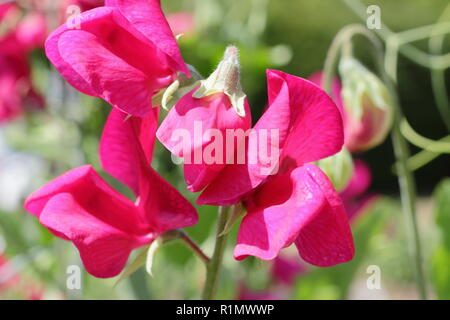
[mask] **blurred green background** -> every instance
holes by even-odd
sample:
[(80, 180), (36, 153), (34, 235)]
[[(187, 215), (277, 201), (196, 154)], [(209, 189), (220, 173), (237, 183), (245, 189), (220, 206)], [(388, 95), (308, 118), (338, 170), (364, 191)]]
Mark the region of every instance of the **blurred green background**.
[[(25, 182), (15, 200), (0, 209), (0, 240), (15, 269), (24, 277), (26, 283), (33, 283), (44, 292), (43, 298), (96, 299), (162, 299), (199, 298), (205, 267), (180, 243), (167, 244), (157, 253), (152, 278), (142, 269), (112, 289), (117, 279), (104, 280), (96, 279), (84, 272), (82, 290), (69, 290), (66, 286), (66, 267), (72, 264), (81, 265), (76, 251), (72, 245), (54, 237), (20, 207), (26, 195), (62, 172), (87, 162), (100, 169), (97, 154), (98, 140), (110, 107), (101, 100), (81, 95), (64, 82), (50, 66), (41, 49), (31, 55), (34, 81), (47, 100), (47, 110), (40, 112), (33, 112), (1, 128), (5, 148), (19, 160), (14, 160), (18, 176), (24, 176)], [(344, 26), (362, 21), (340, 0), (191, 0), (175, 1), (161, 0), (166, 13), (187, 12), (193, 15), (195, 28), (179, 39), (184, 61), (194, 66), (205, 76), (213, 71), (228, 44), (235, 44), (241, 51), (242, 85), (249, 99), (254, 120), (258, 119), (267, 101), (265, 70), (272, 67), (304, 78), (322, 69), (327, 51), (336, 33)], [(391, 142), (388, 138), (383, 145), (357, 156), (368, 163), (373, 173), (372, 191), (380, 195), (379, 200), (358, 218), (353, 225), (357, 252), (353, 262), (326, 269), (308, 267), (308, 271), (297, 278), (293, 286), (272, 286), (270, 273), (271, 263), (250, 258), (240, 263), (232, 259), (232, 245), (237, 234), (234, 227), (225, 260), (218, 298), (237, 299), (242, 285), (254, 292), (270, 291), (277, 297), (298, 299), (416, 298), (405, 236), (404, 223), (399, 204), (397, 179), (392, 170), (394, 159)], [(419, 194), (419, 224), (423, 235), (427, 280), (434, 298), (450, 298), (450, 245), (446, 235), (450, 229), (450, 180), (442, 181), (450, 175), (449, 154), (441, 156), (416, 172)], [(435, 140), (448, 134), (436, 108), (428, 71), (400, 55), (398, 75), (401, 104), (407, 118), (416, 131)], [(362, 1), (365, 6), (372, 4), (380, 5), (383, 22), (395, 32), (435, 23), (448, 4), (447, 0)], [(210, 254), (212, 250), (216, 207), (199, 207), (200, 223), (186, 231)], [(181, 169), (172, 164), (169, 153), (158, 143), (153, 165), (167, 179), (194, 203), (195, 195), (186, 192)], [(378, 265), (382, 271), (382, 290), (369, 290), (366, 285), (369, 265)], [(14, 290), (0, 291), (0, 298), (26, 298), (22, 285)], [(357, 56), (371, 67), (370, 49), (362, 43), (357, 48)], [(127, 192), (121, 184), (105, 174), (105, 178), (117, 189)], [(0, 200), (10, 196), (7, 185), (1, 189)], [(426, 41), (419, 41), (413, 45), (426, 49)], [(447, 92), (450, 92), (450, 77), (447, 69)], [(443, 51), (448, 52), (450, 45), (448, 40)]]

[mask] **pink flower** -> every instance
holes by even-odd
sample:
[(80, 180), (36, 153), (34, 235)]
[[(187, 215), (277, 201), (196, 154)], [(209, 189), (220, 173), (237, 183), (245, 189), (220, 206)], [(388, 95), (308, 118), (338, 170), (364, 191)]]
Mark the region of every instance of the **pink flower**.
[[(239, 79), (239, 65), (236, 47), (228, 47), (223, 59), (214, 73), (200, 86), (195, 88), (181, 98), (170, 111), (157, 131), (157, 136), (161, 143), (175, 155), (184, 158), (184, 175), (189, 190), (195, 192), (200, 191), (213, 181), (226, 165), (229, 154), (226, 147), (232, 142), (235, 150), (237, 146), (237, 138), (233, 136), (228, 136), (227, 131), (232, 129), (244, 132), (251, 127), (251, 116), (248, 103), (244, 94), (241, 102), (243, 114), (239, 114), (230, 96), (231, 92), (224, 88), (223, 83), (233, 83), (233, 89), (240, 88)], [(200, 97), (196, 96), (206, 85), (213, 94), (208, 94)], [(209, 87), (214, 87), (212, 91)], [(234, 94), (236, 90), (232, 90)]]
[[(336, 106), (323, 90), (306, 80), (274, 70), (267, 70), (269, 103), (268, 108), (253, 129), (257, 134), (249, 137), (249, 145), (255, 145), (254, 140), (264, 131), (269, 131), (271, 136), (277, 132), (279, 139), (278, 144), (279, 148), (278, 171), (275, 175), (264, 172), (268, 164), (262, 162), (227, 165), (220, 173), (206, 188), (197, 200), (198, 204), (231, 205), (242, 201), (248, 212), (242, 220), (234, 253), (236, 259), (241, 260), (251, 255), (266, 260), (274, 259), (281, 249), (295, 243), (302, 258), (309, 263), (320, 266), (329, 266), (351, 260), (354, 253), (353, 241), (343, 203), (325, 174), (316, 166), (310, 163), (331, 155), (339, 151), (343, 143), (343, 132), (341, 116)], [(247, 158), (252, 157), (255, 150), (248, 148)]]
[(110, 187), (91, 166), (83, 166), (72, 170), (57, 178), (28, 197), (25, 204), (25, 209), (38, 217), (41, 223), (57, 236), (72, 241), (79, 251), (82, 260), (88, 272), (96, 277), (105, 278), (116, 276), (124, 267), (131, 251), (136, 248), (149, 244), (157, 237), (168, 230), (194, 225), (198, 218), (194, 207), (175, 189), (170, 185), (149, 166), (151, 160), (158, 113), (152, 112), (142, 119), (133, 117), (127, 120), (125, 114), (114, 108), (105, 126), (101, 141), (100, 152), (102, 166), (106, 171), (132, 189), (137, 198), (135, 204)]
[(369, 167), (363, 161), (356, 159), (354, 162), (354, 166), (353, 175), (349, 183), (346, 187), (340, 194), (345, 206), (350, 222), (354, 221), (358, 217), (360, 213), (364, 212), (367, 208), (371, 206), (378, 197), (378, 195), (371, 193), (367, 193), (367, 191), (370, 186), (372, 180), (372, 176)]
[(41, 285), (37, 283), (26, 277), (14, 267), (11, 260), (4, 255), (0, 253), (0, 297), (8, 299), (12, 298), (11, 293), (15, 298), (17, 294), (21, 296), (28, 300), (41, 300), (44, 294), (44, 290)]
[(50, 35), (46, 42), (46, 52), (48, 57), (68, 82), (83, 93), (101, 98), (124, 112), (137, 116), (144, 116), (150, 112), (152, 105), (152, 96), (161, 89), (167, 87), (174, 79), (179, 71), (189, 75), (189, 71), (182, 58), (176, 41), (161, 9), (159, 0), (105, 0), (105, 6), (84, 12), (80, 15), (79, 24), (71, 29), (75, 20), (60, 27)]
[(15, 118), (22, 113), (25, 107), (33, 107), (42, 108), (44, 103), (42, 98), (36, 91), (33, 86), (31, 79), (31, 72), (28, 60), (28, 56), (31, 51), (42, 45), (46, 30), (46, 25), (43, 16), (37, 12), (30, 13), (23, 18), (17, 5), (13, 3), (0, 5), (0, 21), (6, 31), (0, 38), (0, 46), (2, 49), (0, 53), (0, 122), (8, 121)]

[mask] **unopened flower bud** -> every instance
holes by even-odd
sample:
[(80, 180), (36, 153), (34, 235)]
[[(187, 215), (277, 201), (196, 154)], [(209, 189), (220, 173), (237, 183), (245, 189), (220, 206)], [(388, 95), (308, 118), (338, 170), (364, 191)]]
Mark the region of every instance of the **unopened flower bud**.
[(325, 173), (333, 184), (337, 192), (343, 191), (350, 181), (353, 174), (353, 161), (350, 153), (346, 149), (342, 149), (340, 152), (332, 156), (318, 161), (317, 164)]
[(386, 137), (392, 125), (393, 115), (391, 98), (386, 87), (378, 77), (367, 69), (353, 57), (345, 55), (341, 60), (339, 64), (339, 70), (342, 81), (342, 95), (345, 112), (346, 138), (346, 146), (350, 152), (367, 150), (376, 146), (382, 143)]
[(239, 54), (238, 49), (234, 46), (228, 46), (221, 61), (215, 71), (205, 80), (201, 81), (201, 85), (193, 95), (194, 98), (200, 98), (220, 92), (227, 94), (234, 109), (239, 116), (244, 117), (245, 113), (244, 103), (246, 96), (243, 91), (240, 82), (240, 71)]

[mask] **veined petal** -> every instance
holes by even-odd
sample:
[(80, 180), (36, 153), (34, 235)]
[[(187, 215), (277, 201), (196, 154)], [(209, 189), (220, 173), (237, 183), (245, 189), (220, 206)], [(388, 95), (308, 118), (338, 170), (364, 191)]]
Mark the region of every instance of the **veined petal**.
[(154, 92), (167, 85), (172, 81), (174, 71), (169, 67), (165, 57), (160, 54), (155, 46), (142, 41), (146, 39), (114, 8), (101, 7), (82, 13), (80, 17), (80, 29), (71, 29), (65, 24), (52, 33), (46, 42), (46, 52), (48, 57), (65, 79), (77, 89), (88, 95), (100, 97), (125, 112), (138, 116), (144, 116), (151, 110), (151, 98)]
[[(280, 171), (284, 171), (331, 155), (339, 151), (343, 144), (343, 129), (341, 116), (339, 110), (323, 90), (307, 80), (274, 70), (267, 70), (269, 104), (267, 109), (254, 127), (253, 132), (249, 139), (249, 146), (257, 146), (257, 150), (248, 147), (246, 165), (228, 165), (220, 174), (205, 190), (197, 200), (198, 204), (229, 205), (239, 202), (242, 197), (253, 190), (270, 176)], [(269, 150), (269, 161), (263, 162), (260, 157), (264, 155), (263, 149)], [(249, 161), (256, 153), (259, 161)], [(262, 139), (263, 133), (268, 139)], [(272, 154), (275, 150), (276, 154)]]
[(168, 230), (187, 227), (195, 225), (198, 221), (198, 215), (196, 210), (188, 200), (180, 194), (180, 192), (172, 186), (152, 168), (148, 166), (141, 176), (140, 191), (141, 196), (138, 201), (139, 207), (146, 216), (147, 219), (158, 232), (162, 233)]
[[(222, 93), (218, 93), (200, 98), (194, 98), (193, 94), (198, 88), (194, 88), (191, 92), (185, 95), (170, 111), (157, 131), (157, 137), (172, 153), (185, 159), (185, 179), (190, 190), (195, 192), (201, 190), (215, 178), (226, 164), (230, 151), (227, 151), (227, 143), (233, 141), (233, 153), (237, 149), (238, 139), (234, 135), (237, 130), (242, 133), (244, 143), (246, 139), (244, 134), (251, 126), (251, 118), (248, 103), (244, 102), (246, 113), (244, 117), (239, 116), (233, 108), (228, 97)], [(213, 148), (217, 146), (213, 154), (206, 153), (206, 148)], [(230, 129), (233, 135), (228, 138), (227, 133)], [(210, 155), (212, 159), (206, 158)]]
[(266, 182), (250, 199), (247, 203), (248, 214), (244, 217), (239, 232), (238, 239), (234, 254), (236, 259), (243, 259), (250, 255), (266, 260), (274, 259), (281, 249), (295, 242), (303, 259), (310, 263), (321, 266), (332, 265), (350, 260), (353, 256), (353, 242), (346, 214), (341, 201), (326, 176), (315, 165), (307, 165), (295, 169), (288, 173), (276, 176)]
[(152, 230), (144, 217), (132, 202), (110, 187), (95, 171), (91, 166), (87, 165), (69, 171), (53, 180), (43, 187), (31, 194), (26, 200), (25, 205), (25, 209), (34, 215), (39, 217), (44, 210), (48, 202), (54, 197), (63, 193), (70, 194), (79, 205), (97, 219), (117, 229), (129, 234), (143, 235), (148, 233)]
[(80, 256), (87, 271), (95, 277), (104, 278), (114, 277), (119, 274), (124, 267), (131, 251), (137, 247), (150, 243), (154, 239), (155, 235), (149, 235), (146, 237), (139, 237), (127, 233), (101, 220), (90, 212), (86, 211), (84, 207), (80, 205), (71, 193), (59, 193), (51, 198), (46, 204), (40, 215), (40, 222), (55, 233), (64, 235), (66, 239), (72, 241), (79, 251)]
[(326, 201), (324, 208), (313, 217), (308, 224), (300, 232), (295, 242), (299, 252), (304, 260), (314, 265), (324, 267), (331, 266), (352, 260), (354, 253), (354, 246), (353, 239), (346, 212), (341, 199), (334, 189), (331, 183), (324, 173), (319, 168), (314, 165), (307, 165), (306, 169), (322, 191)]
[(176, 68), (174, 69), (182, 72), (187, 76), (189, 76), (189, 71), (181, 56), (179, 48), (175, 38), (161, 8), (160, 0), (106, 0), (104, 5), (118, 8), (122, 14), (126, 17), (135, 28), (140, 32), (152, 43), (169, 57)]
[[(268, 86), (269, 94), (269, 106), (252, 130), (253, 134), (249, 136), (246, 153), (245, 164), (240, 164), (236, 163), (227, 165), (211, 184), (204, 190), (197, 200), (197, 204), (224, 205), (231, 205), (239, 202), (242, 197), (256, 188), (269, 176), (274, 172), (269, 170), (270, 166), (278, 166), (280, 157), (276, 157), (273, 162), (262, 163), (259, 157), (262, 145), (258, 141), (261, 136), (261, 132), (265, 132), (267, 137), (265, 146), (267, 150), (274, 150), (279, 151), (281, 145), (286, 139), (289, 127), (290, 120), (289, 97), (289, 89), (284, 81), (273, 81), (272, 85)], [(277, 145), (272, 145), (272, 134), (277, 133)], [(255, 155), (257, 156), (256, 162), (248, 160)], [(277, 111), (271, 106), (278, 106)]]
[(140, 193), (139, 188), (139, 182), (141, 171), (151, 163), (153, 150), (155, 139), (155, 134), (158, 123), (158, 109), (154, 108), (145, 118), (134, 117), (128, 118), (128, 115), (116, 109), (112, 110), (105, 125), (100, 143), (100, 148), (99, 152), (102, 165), (105, 171), (106, 171), (132, 189), (137, 197)]
[[(291, 116), (290, 130), (287, 139), (283, 145), (282, 158), (282, 162), (286, 159), (294, 160), (297, 165), (302, 165), (306, 163), (313, 162), (332, 155), (336, 153), (341, 149), (344, 142), (344, 137), (342, 119), (338, 108), (328, 95), (319, 87), (307, 80), (274, 70), (268, 70), (268, 76), (269, 88), (274, 78), (281, 77), (287, 84), (289, 88), (289, 101)], [(275, 111), (280, 107), (274, 106)]]

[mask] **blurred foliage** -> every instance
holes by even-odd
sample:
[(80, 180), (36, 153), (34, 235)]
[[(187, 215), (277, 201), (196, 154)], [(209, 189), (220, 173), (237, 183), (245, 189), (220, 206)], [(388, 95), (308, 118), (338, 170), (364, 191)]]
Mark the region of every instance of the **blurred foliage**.
[(440, 243), (433, 253), (432, 262), (432, 276), (433, 284), (436, 290), (437, 296), (441, 299), (450, 299), (450, 235), (447, 230), (450, 230), (450, 179), (446, 179), (438, 185), (434, 193), (434, 198), (436, 203), (435, 212), (436, 223), (439, 229), (441, 239)]
[[(49, 64), (41, 49), (31, 54), (34, 81), (47, 100), (47, 109), (42, 112), (33, 112), (1, 129), (1, 134), (14, 151), (41, 160), (41, 165), (32, 174), (32, 179), (22, 193), (15, 210), (0, 210), (0, 254), (5, 246), (5, 255), (11, 259), (18, 272), (44, 290), (44, 298), (97, 299), (198, 299), (204, 278), (204, 265), (180, 242), (169, 243), (157, 251), (153, 268), (154, 277), (147, 276), (144, 267), (113, 288), (118, 279), (96, 279), (83, 271), (82, 290), (67, 290), (66, 285), (66, 267), (73, 264), (83, 266), (73, 245), (54, 237), (32, 216), (22, 211), (22, 203), (27, 194), (69, 169), (88, 163), (100, 170), (97, 152), (99, 138), (110, 107), (101, 100), (80, 94), (70, 87)], [(218, 63), (226, 46), (230, 43), (239, 46), (242, 68), (242, 85), (249, 98), (254, 123), (259, 117), (267, 101), (265, 74), (266, 68), (274, 68), (305, 77), (323, 68), (324, 59), (333, 37), (342, 26), (360, 21), (340, 0), (185, 0), (181, 1), (162, 1), (167, 12), (189, 11), (194, 14), (196, 26), (195, 33), (180, 38), (180, 46), (186, 62), (195, 66), (204, 77), (210, 74)], [(384, 296), (395, 296), (395, 292), (386, 292), (390, 288), (396, 288), (406, 296), (413, 277), (410, 272), (408, 256), (398, 198), (384, 197), (356, 220), (352, 227), (355, 236), (356, 256), (352, 262), (329, 268), (309, 268), (308, 272), (297, 279), (290, 298), (301, 299), (340, 299), (362, 295), (369, 298), (379, 297), (365, 287), (355, 289), (359, 281), (365, 282), (368, 276), (366, 270), (369, 265), (379, 265), (382, 271), (382, 289)], [(446, 134), (433, 100), (428, 72), (401, 57), (399, 67), (399, 88), (406, 115), (411, 124), (427, 137), (436, 138)], [(426, 263), (432, 251), (432, 280), (438, 298), (450, 299), (450, 180), (446, 180), (437, 187), (434, 198), (436, 202), (436, 227), (426, 219), (429, 212), (425, 210), (422, 228), (426, 238)], [(251, 258), (238, 262), (232, 259), (232, 251), (237, 232), (237, 223), (230, 233), (230, 244), (226, 253), (218, 298), (235, 299), (242, 282), (254, 290), (264, 290), (270, 282), (270, 263)], [(382, 20), (395, 31), (434, 23), (448, 2), (447, 0), (376, 0), (369, 3), (381, 6)], [(394, 161), (390, 141), (386, 141), (383, 145), (362, 155), (373, 169), (374, 183), (372, 188), (380, 193), (396, 193), (398, 188), (395, 175), (390, 170)], [(154, 168), (194, 204), (196, 196), (186, 190), (181, 167), (173, 164), (167, 151), (157, 142), (153, 164)], [(211, 235), (215, 231), (216, 207), (197, 206), (200, 218), (199, 224), (186, 230), (205, 250), (207, 254), (211, 254), (213, 245)], [(450, 175), (449, 157), (445, 155), (418, 171), (418, 188), (426, 196), (443, 177)], [(130, 198), (132, 194), (124, 185), (106, 174), (102, 174), (112, 186)], [(370, 49), (362, 44), (357, 46), (358, 54), (365, 61)], [(436, 239), (435, 230), (440, 230), (441, 239)], [(134, 252), (130, 260), (130, 264), (140, 252)]]

